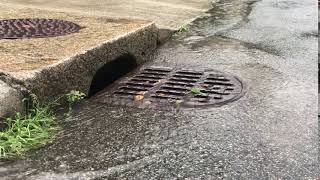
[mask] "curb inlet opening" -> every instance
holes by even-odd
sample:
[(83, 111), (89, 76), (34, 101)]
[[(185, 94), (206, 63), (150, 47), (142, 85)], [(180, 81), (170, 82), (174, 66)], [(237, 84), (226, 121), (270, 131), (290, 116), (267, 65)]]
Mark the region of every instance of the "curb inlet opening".
[(118, 79), (135, 69), (138, 65), (136, 59), (133, 55), (129, 54), (125, 54), (107, 63), (98, 70), (94, 76), (92, 81), (91, 84), (89, 92), (89, 97), (93, 96), (94, 95), (108, 86)]

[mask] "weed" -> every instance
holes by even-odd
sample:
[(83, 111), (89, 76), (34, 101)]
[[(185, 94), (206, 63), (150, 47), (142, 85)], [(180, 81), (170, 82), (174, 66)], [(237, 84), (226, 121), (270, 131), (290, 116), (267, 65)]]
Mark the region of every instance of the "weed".
[(79, 91), (73, 90), (71, 91), (69, 92), (71, 93), (66, 94), (67, 100), (69, 103), (73, 104), (83, 99), (83, 98), (87, 95)]
[(191, 94), (192, 93), (196, 95), (204, 95), (206, 94), (202, 92), (201, 89), (197, 87), (193, 87), (191, 90)]
[(78, 91), (72, 91), (69, 93), (60, 97), (54, 101), (46, 105), (40, 105), (39, 101), (36, 95), (31, 95), (29, 99), (23, 99), (23, 103), (27, 106), (26, 114), (24, 116), (19, 113), (16, 114), (14, 118), (9, 118), (5, 119), (6, 129), (0, 132), (0, 158), (7, 158), (16, 155), (21, 155), (26, 151), (33, 148), (45, 143), (48, 139), (52, 138), (59, 130), (56, 123), (56, 118), (52, 110), (52, 109), (60, 104), (56, 103), (62, 98), (66, 97), (69, 104), (69, 114), (71, 114), (73, 104), (79, 101), (85, 97), (85, 94)]
[(189, 31), (189, 29), (186, 25), (182, 25), (184, 26), (180, 27), (179, 31), (177, 32), (181, 33), (185, 33)]
[(188, 29), (187, 25), (182, 25), (184, 26), (181, 26), (179, 30), (175, 33), (174, 33), (173, 37), (177, 39), (182, 38), (187, 35), (188, 30), (189, 32), (189, 27)]
[[(6, 129), (0, 133), (0, 158), (5, 158), (10, 157), (14, 155), (20, 155), (24, 152), (35, 147), (44, 143), (48, 139), (52, 137), (58, 130), (56, 126), (55, 117), (51, 110), (55, 103), (51, 103), (50, 105), (42, 106), (37, 103), (33, 108), (28, 110), (26, 115), (23, 116), (19, 113), (16, 114), (14, 118), (8, 118), (4, 121), (7, 126)], [(27, 99), (22, 100), (27, 102)]]
[(67, 100), (69, 104), (69, 108), (67, 109), (69, 109), (67, 113), (65, 113), (66, 118), (67, 117), (71, 116), (73, 109), (73, 105), (86, 97), (86, 94), (79, 91), (73, 90), (71, 91), (69, 92), (71, 93), (66, 94)]

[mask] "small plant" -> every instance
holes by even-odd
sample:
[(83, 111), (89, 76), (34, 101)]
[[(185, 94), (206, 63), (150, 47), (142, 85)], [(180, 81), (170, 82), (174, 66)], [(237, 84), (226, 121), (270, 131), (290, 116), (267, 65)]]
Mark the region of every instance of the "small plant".
[(189, 29), (188, 28), (186, 25), (184, 25), (181, 27), (180, 28), (178, 32), (180, 33), (184, 33), (188, 32)]
[(71, 93), (66, 94), (67, 100), (69, 104), (68, 112), (64, 115), (67, 117), (71, 116), (73, 108), (72, 108), (74, 104), (78, 102), (86, 97), (86, 94), (76, 90), (72, 90), (72, 91), (69, 92)]
[(188, 29), (187, 25), (183, 25), (183, 27), (182, 25), (176, 33), (174, 33), (173, 37), (178, 39), (183, 37), (187, 35), (188, 30), (189, 32), (189, 27)]
[(201, 89), (197, 87), (193, 87), (191, 90), (191, 94), (192, 93), (196, 95), (207, 95), (205, 93), (201, 92)]
[(86, 94), (79, 91), (73, 90), (71, 91), (69, 92), (71, 93), (66, 94), (67, 100), (69, 103), (73, 104), (85, 98)]

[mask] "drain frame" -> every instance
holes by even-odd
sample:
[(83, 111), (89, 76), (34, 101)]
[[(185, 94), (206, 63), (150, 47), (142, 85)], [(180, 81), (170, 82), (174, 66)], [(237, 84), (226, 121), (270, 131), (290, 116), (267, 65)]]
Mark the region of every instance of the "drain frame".
[[(152, 67), (142, 68), (132, 73), (128, 76), (116, 82), (114, 86), (107, 88), (102, 92), (97, 95), (96, 100), (102, 102), (111, 102), (117, 104), (122, 104), (143, 107), (160, 108), (168, 106), (173, 107), (192, 108), (220, 107), (238, 100), (246, 94), (247, 90), (246, 84), (239, 77), (216, 70), (207, 70), (201, 71), (189, 69), (177, 69), (165, 67), (153, 66)], [(195, 94), (190, 91), (194, 87), (200, 88), (201, 92), (200, 94)]]

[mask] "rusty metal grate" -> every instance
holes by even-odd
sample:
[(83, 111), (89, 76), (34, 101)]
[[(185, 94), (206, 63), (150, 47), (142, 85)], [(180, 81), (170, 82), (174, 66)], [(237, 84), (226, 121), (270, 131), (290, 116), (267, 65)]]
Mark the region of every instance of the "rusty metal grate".
[[(200, 107), (211, 106), (215, 107), (223, 105), (233, 101), (237, 100), (245, 94), (245, 87), (243, 82), (238, 77), (217, 71), (209, 71), (179, 70), (175, 70), (170, 68), (158, 67), (142, 69), (140, 72), (133, 76), (120, 81), (113, 87), (97, 95), (96, 99), (101, 100), (106, 99), (105, 97), (111, 97), (105, 100), (110, 102), (110, 98), (115, 102), (128, 104), (132, 103), (147, 106), (163, 105), (165, 106), (169, 104), (181, 107)], [(199, 92), (196, 93), (192, 90), (196, 88)]]
[(73, 22), (55, 19), (42, 19), (36, 18), (34, 19), (16, 19), (0, 20), (0, 39), (10, 39), (33, 38), (39, 38), (48, 37), (61, 36), (77, 32), (81, 29), (81, 27)]

